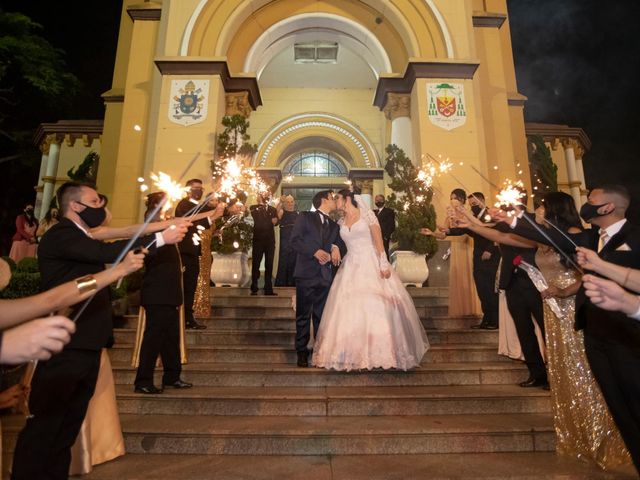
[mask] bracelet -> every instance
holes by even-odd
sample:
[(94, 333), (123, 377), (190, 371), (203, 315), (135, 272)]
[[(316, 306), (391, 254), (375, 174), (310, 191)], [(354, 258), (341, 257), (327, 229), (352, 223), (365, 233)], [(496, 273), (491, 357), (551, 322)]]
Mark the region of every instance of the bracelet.
[(90, 275), (83, 277), (76, 280), (76, 283), (79, 293), (82, 294), (90, 292), (97, 290), (97, 280), (93, 276)]
[(626, 288), (627, 287), (627, 283), (631, 272), (631, 268), (627, 268), (626, 274), (624, 280), (622, 284), (622, 287)]

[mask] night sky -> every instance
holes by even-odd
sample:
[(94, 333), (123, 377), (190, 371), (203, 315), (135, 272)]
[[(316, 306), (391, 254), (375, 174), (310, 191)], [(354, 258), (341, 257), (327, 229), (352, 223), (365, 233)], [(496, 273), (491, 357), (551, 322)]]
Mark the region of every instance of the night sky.
[[(640, 199), (639, 164), (638, 160), (639, 138), (640, 90), (637, 86), (640, 54), (640, 1), (634, 0), (508, 0), (511, 28), (519, 91), (528, 97), (525, 109), (526, 121), (557, 123), (583, 128), (593, 143), (592, 149), (584, 158), (587, 181), (625, 183), (636, 199)], [(3, 10), (23, 12), (44, 27), (43, 34), (51, 43), (65, 51), (68, 68), (83, 82), (81, 90), (62, 111), (33, 112), (33, 127), (44, 121), (56, 121), (63, 118), (76, 119), (102, 118), (105, 111), (100, 94), (110, 89), (114, 62), (122, 1), (108, 0), (54, 2), (47, 0), (0, 0)], [(32, 178), (25, 180), (25, 195), (29, 195), (37, 174), (37, 169)], [(17, 200), (16, 213), (21, 208)]]

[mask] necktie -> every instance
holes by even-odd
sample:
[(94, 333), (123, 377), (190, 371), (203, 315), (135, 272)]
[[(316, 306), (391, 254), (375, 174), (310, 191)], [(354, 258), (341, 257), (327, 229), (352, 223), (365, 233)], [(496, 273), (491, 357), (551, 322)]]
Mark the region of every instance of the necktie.
[(601, 229), (599, 235), (598, 249), (598, 253), (601, 252), (604, 247), (608, 241), (609, 240), (609, 236), (606, 230)]

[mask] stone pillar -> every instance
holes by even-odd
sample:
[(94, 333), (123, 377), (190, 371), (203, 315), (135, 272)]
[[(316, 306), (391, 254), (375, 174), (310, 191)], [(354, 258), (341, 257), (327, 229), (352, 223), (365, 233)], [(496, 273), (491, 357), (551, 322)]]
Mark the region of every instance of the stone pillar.
[(391, 139), (390, 143), (396, 145), (404, 151), (407, 156), (411, 159), (414, 165), (419, 166), (421, 163), (420, 159), (415, 158), (412, 134), (412, 125), (410, 116), (411, 106), (411, 95), (408, 93), (404, 94), (396, 93), (388, 93), (387, 102), (383, 110), (387, 119), (391, 121)]
[(581, 204), (587, 203), (587, 192), (586, 181), (584, 171), (583, 162), (584, 148), (579, 143), (575, 149), (576, 163), (576, 168), (579, 182), (581, 182), (580, 191)]
[(61, 142), (63, 138), (58, 138), (55, 134), (47, 135), (45, 142), (50, 145), (49, 146), (48, 160), (46, 166), (45, 175), (42, 179), (44, 184), (43, 189), (41, 205), (42, 210), (46, 213), (53, 197), (56, 181)]
[(37, 219), (42, 219), (46, 213), (47, 206), (43, 207), (43, 193), (44, 187), (43, 182), (43, 178), (45, 175), (47, 167), (49, 154), (49, 146), (45, 141), (40, 147), (42, 152), (41, 163), (38, 178), (38, 184), (36, 187), (36, 199), (34, 207), (34, 212)]
[(575, 155), (575, 150), (578, 145), (576, 139), (562, 139), (562, 145), (563, 145), (570, 191), (575, 203), (578, 208), (581, 204), (581, 185), (582, 183), (578, 178)]

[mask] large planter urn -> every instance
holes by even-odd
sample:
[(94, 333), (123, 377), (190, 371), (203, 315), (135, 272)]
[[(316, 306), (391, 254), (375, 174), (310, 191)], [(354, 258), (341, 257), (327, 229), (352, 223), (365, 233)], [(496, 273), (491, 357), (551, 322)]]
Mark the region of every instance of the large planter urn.
[(244, 286), (250, 278), (250, 272), (248, 266), (248, 255), (244, 252), (236, 252), (229, 254), (220, 254), (213, 251), (212, 256), (211, 273), (210, 277), (217, 287), (225, 286), (234, 287)]
[(412, 251), (397, 250), (391, 254), (391, 262), (398, 275), (405, 286), (412, 285), (418, 287), (422, 286), (429, 276), (429, 271), (424, 254), (419, 254)]

